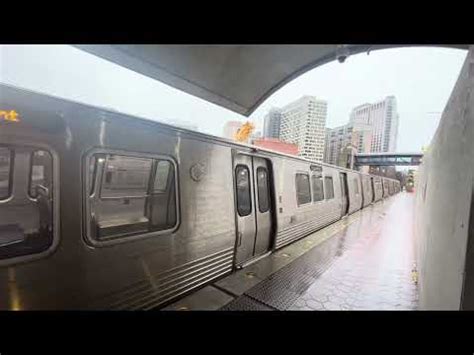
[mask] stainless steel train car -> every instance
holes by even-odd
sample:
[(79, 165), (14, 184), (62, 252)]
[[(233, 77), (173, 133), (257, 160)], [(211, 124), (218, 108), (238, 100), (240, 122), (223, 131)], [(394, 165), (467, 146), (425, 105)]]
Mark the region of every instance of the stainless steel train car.
[(274, 152), (179, 128), (9, 86), (0, 87), (0, 110), (17, 114), (0, 122), (0, 309), (152, 309), (159, 308), (187, 293), (252, 262), (345, 216), (397, 192), (398, 181), (357, 172)]

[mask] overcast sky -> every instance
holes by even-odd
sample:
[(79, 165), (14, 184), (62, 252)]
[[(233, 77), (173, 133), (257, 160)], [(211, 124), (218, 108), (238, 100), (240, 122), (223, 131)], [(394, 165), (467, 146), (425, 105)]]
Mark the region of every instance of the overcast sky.
[[(377, 51), (350, 57), (343, 64), (333, 62), (305, 73), (276, 92), (253, 113), (250, 119), (261, 129), (264, 115), (269, 108), (282, 106), (304, 95), (313, 95), (328, 101), (327, 128), (347, 123), (352, 108), (366, 102), (374, 102), (390, 95), (396, 95), (400, 120), (397, 150), (401, 152), (418, 151), (431, 140), (437, 126), (440, 115), (448, 99), (467, 53), (462, 50), (439, 48), (403, 48)], [(6, 83), (94, 105), (113, 108), (119, 111), (165, 122), (174, 121), (188, 122), (199, 127), (200, 131), (221, 136), (224, 123), (229, 120), (246, 120), (245, 117), (192, 96), (149, 78), (69, 46), (23, 46), (0, 46), (0, 81)]]

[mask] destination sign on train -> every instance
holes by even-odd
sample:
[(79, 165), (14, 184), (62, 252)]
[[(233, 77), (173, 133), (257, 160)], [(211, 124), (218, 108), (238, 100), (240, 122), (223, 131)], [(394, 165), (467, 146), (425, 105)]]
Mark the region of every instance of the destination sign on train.
[(0, 121), (18, 122), (20, 121), (19, 116), (19, 114), (14, 110), (1, 110), (0, 108)]
[(311, 170), (314, 171), (322, 172), (322, 166), (312, 164), (310, 167)]

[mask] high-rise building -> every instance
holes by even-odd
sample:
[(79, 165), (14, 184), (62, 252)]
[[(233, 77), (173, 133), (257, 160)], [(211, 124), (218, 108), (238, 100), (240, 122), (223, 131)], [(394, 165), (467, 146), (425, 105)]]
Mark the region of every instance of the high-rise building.
[(281, 114), (281, 110), (277, 108), (273, 108), (265, 115), (264, 119), (263, 138), (271, 138), (280, 139)]
[[(351, 147), (358, 153), (366, 153), (370, 152), (372, 137), (372, 128), (370, 125), (360, 122), (352, 123), (326, 130), (326, 145), (324, 159), (325, 163), (336, 165), (341, 165), (341, 155), (346, 148)], [(346, 166), (345, 160), (342, 166)]]
[(228, 121), (224, 126), (223, 133), (223, 137), (234, 140), (235, 135), (238, 130), (242, 125), (243, 123), (240, 121)]
[(262, 132), (260, 131), (255, 131), (251, 134), (250, 139), (251, 144), (254, 141), (262, 138)]
[(387, 96), (384, 100), (371, 104), (366, 103), (353, 109), (350, 116), (350, 122), (354, 124), (363, 124), (372, 126), (372, 132), (370, 152), (395, 152), (398, 135), (398, 126), (399, 116), (397, 110), (397, 104), (395, 96)]
[(324, 156), (325, 138), (325, 128), (327, 113), (327, 102), (319, 99), (313, 96), (304, 96), (296, 101), (287, 105), (281, 109), (280, 140), (297, 145), (299, 149), (299, 155), (308, 159), (318, 161), (323, 161)]

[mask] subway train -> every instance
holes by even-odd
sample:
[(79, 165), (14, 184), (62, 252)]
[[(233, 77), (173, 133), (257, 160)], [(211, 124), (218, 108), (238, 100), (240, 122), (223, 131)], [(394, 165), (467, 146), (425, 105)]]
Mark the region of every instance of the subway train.
[(0, 310), (74, 309), (116, 309), (137, 310), (158, 309), (194, 290), (248, 265), (289, 244), (377, 201), (382, 200), (401, 191), (398, 180), (369, 175), (180, 128), (7, 85), (0, 86), (0, 152)]

